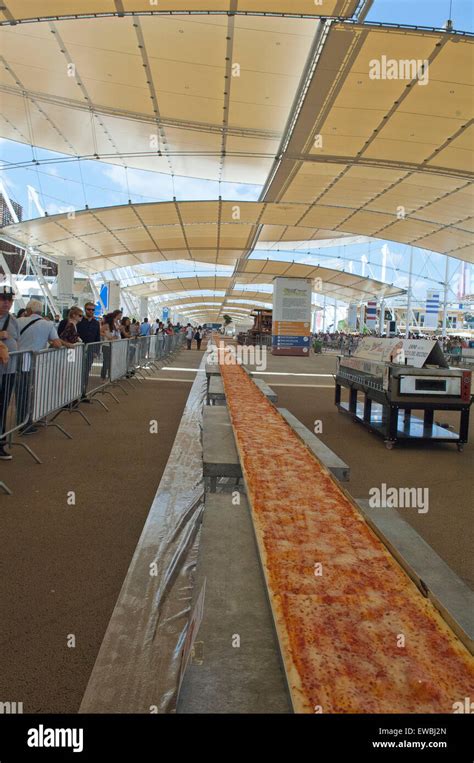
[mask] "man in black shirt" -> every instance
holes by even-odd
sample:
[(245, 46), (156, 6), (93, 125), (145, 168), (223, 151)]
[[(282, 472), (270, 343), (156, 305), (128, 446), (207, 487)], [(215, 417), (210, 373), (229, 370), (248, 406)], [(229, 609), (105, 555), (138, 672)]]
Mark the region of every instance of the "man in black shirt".
[(95, 304), (89, 302), (84, 305), (84, 317), (77, 325), (77, 331), (83, 343), (87, 344), (93, 342), (101, 342), (100, 331), (100, 323), (94, 318)]
[[(84, 304), (84, 317), (77, 325), (77, 331), (82, 341), (85, 345), (101, 341), (100, 330), (100, 323), (94, 318), (95, 306), (91, 301)], [(90, 370), (93, 364), (94, 354), (99, 354), (99, 347), (85, 347), (85, 357), (83, 395), (82, 402), (90, 402), (86, 395)]]

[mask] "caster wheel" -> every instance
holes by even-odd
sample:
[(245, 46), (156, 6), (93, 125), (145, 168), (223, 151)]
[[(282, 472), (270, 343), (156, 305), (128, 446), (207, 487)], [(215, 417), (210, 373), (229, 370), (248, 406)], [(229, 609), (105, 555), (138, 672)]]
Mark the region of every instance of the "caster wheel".
[(386, 449), (388, 450), (392, 450), (394, 447), (395, 443), (390, 441), (386, 441), (385, 444)]
[(463, 452), (464, 448), (463, 444), (457, 444), (457, 449), (459, 453)]

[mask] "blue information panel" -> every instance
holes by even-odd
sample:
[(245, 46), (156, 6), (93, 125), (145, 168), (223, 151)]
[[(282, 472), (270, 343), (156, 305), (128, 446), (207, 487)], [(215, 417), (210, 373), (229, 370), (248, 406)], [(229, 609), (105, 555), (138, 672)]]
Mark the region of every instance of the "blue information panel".
[(96, 318), (103, 314), (103, 310), (102, 303), (107, 310), (108, 306), (108, 286), (104, 284), (100, 290), (100, 300), (96, 303), (95, 308), (94, 312)]
[(309, 343), (309, 336), (282, 335), (272, 336), (272, 345), (275, 347), (307, 347)]

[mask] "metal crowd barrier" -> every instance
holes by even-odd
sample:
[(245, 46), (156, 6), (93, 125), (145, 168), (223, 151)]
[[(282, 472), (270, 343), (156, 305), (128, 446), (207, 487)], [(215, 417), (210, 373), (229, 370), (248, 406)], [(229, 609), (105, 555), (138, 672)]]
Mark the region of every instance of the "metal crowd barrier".
[[(22, 352), (11, 352), (7, 365), (0, 364), (0, 446), (11, 445), (13, 435), (26, 429), (30, 420), (31, 401), (34, 366), (33, 353), (29, 351)], [(23, 442), (15, 443), (26, 449), (38, 463), (42, 463), (29, 447)], [(7, 493), (11, 494), (10, 489), (1, 481), (0, 485)]]
[[(78, 409), (77, 405), (82, 398), (84, 385), (85, 351), (85, 345), (81, 343), (71, 347), (64, 347), (56, 349), (47, 349), (33, 354), (34, 364), (32, 395), (32, 402), (30, 414), (30, 424), (39, 423), (46, 426), (54, 426), (61, 430), (67, 438), (72, 439), (70, 435), (55, 421), (56, 416), (64, 409), (73, 410), (81, 415), (88, 424), (91, 424), (84, 413)], [(54, 414), (51, 419), (47, 417)]]
[(107, 407), (103, 401), (96, 398), (96, 393), (108, 393), (107, 388), (110, 383), (109, 375), (107, 369), (107, 364), (110, 357), (108, 354), (110, 351), (110, 342), (94, 342), (85, 345), (84, 372), (84, 377), (82, 395), (82, 400), (98, 402), (104, 409), (108, 411)]
[[(120, 403), (109, 388), (123, 380), (150, 368), (159, 368), (159, 361), (168, 358), (182, 346), (183, 334), (163, 335), (85, 344), (81, 343), (69, 348), (48, 349), (38, 352), (12, 352), (7, 365), (0, 364), (0, 445), (18, 445), (27, 450), (37, 463), (42, 462), (29, 446), (22, 441), (13, 440), (14, 435), (21, 434), (33, 425), (55, 426), (70, 439), (73, 438), (56, 421), (56, 417), (64, 410), (79, 413), (89, 425), (91, 423), (77, 405), (82, 401), (97, 401), (107, 410), (107, 406), (95, 397), (99, 393), (107, 393)], [(5, 483), (0, 481), (0, 488), (11, 494)]]

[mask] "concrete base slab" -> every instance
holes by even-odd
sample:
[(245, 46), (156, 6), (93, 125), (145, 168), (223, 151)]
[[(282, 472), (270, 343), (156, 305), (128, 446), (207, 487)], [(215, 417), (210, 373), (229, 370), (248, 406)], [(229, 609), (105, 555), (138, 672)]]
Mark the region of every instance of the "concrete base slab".
[(223, 477), (234, 478), (238, 481), (242, 477), (242, 473), (231, 422), (226, 406), (204, 406), (203, 411), (203, 476), (210, 481), (211, 491), (215, 492), (217, 479)]
[(207, 495), (202, 527), (195, 592), (199, 593), (206, 578), (206, 591), (203, 620), (196, 637), (194, 656), (190, 660), (184, 677), (177, 708), (177, 713), (290, 713), (291, 709), (263, 578), (260, 568), (248, 503), (242, 495), (239, 506), (233, 505), (231, 494)]
[(292, 414), (286, 408), (278, 408), (278, 410), (285, 419), (300, 438), (329, 471), (340, 481), (349, 481), (350, 477), (350, 467), (345, 463), (329, 448), (309, 430)]
[(276, 404), (277, 402), (277, 395), (263, 380), (256, 378), (251, 378), (256, 385), (262, 392), (266, 396), (269, 401)]
[(220, 376), (220, 368), (219, 364), (213, 363), (206, 363), (205, 366), (205, 372), (208, 377), (213, 376)]
[(209, 385), (207, 394), (207, 398), (208, 404), (216, 405), (220, 405), (225, 404), (225, 395), (223, 383), (221, 376), (211, 376), (209, 381)]
[(429, 598), (458, 637), (473, 654), (474, 643), (474, 594), (470, 589), (445, 563), (408, 523), (393, 509), (385, 507), (371, 508), (368, 500), (358, 500), (357, 503), (368, 523), (422, 592)]

